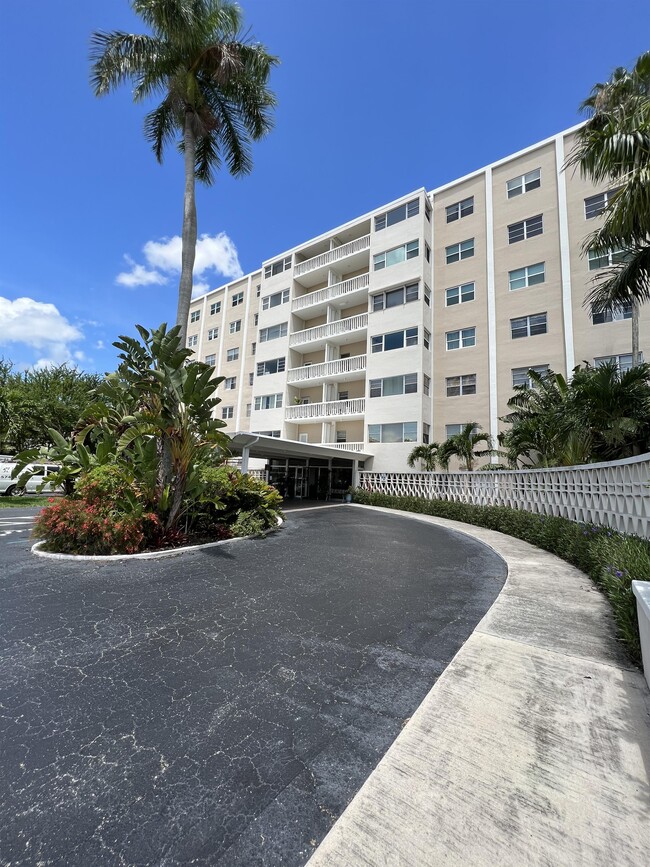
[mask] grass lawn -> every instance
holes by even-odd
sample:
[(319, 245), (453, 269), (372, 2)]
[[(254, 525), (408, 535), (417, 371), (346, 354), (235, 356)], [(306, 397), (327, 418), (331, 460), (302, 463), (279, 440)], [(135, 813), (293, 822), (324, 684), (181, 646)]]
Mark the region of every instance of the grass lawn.
[(47, 505), (50, 498), (46, 496), (27, 496), (29, 495), (21, 497), (0, 497), (0, 508), (17, 508), (42, 507)]

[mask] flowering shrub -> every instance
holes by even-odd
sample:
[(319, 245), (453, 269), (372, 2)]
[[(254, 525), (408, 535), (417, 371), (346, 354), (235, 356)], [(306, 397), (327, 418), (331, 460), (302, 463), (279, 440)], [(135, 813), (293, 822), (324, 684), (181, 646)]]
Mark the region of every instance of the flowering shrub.
[(427, 500), (414, 497), (398, 497), (355, 488), (352, 495), (355, 502), (404, 510), (460, 521), (505, 533), (528, 542), (555, 554), (588, 574), (610, 602), (619, 633), (633, 659), (640, 660), (640, 642), (635, 598), (630, 585), (633, 580), (650, 580), (650, 542), (642, 538), (621, 534), (611, 529), (590, 524), (580, 524), (561, 517), (545, 516), (501, 506), (483, 506), (439, 500)]
[(198, 522), (212, 526), (216, 523), (225, 524), (234, 536), (254, 535), (276, 526), (278, 517), (282, 515), (281, 509), (282, 497), (276, 489), (265, 482), (245, 474), (230, 466), (203, 467), (200, 474), (201, 488), (200, 504), (196, 513)]
[(59, 553), (98, 554), (137, 553), (151, 540), (160, 535), (160, 525), (157, 516), (152, 513), (122, 513), (112, 510), (110, 504), (89, 503), (85, 499), (64, 497), (58, 500), (52, 499), (47, 507), (43, 509), (35, 521), (34, 536), (46, 540), (46, 550)]

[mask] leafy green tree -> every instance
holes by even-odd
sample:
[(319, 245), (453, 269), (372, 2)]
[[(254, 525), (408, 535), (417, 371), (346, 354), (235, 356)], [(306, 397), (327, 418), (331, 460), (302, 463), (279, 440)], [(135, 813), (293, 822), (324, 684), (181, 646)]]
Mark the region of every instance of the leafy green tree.
[(407, 463), (409, 467), (413, 468), (418, 461), (423, 471), (428, 472), (435, 470), (438, 462), (438, 457), (439, 444), (435, 442), (421, 444), (415, 447), (410, 453), (407, 458)]
[[(491, 455), (494, 450), (491, 436), (487, 433), (481, 431), (481, 427), (475, 422), (466, 423), (459, 433), (450, 437), (438, 448), (438, 460), (446, 467), (451, 457), (457, 457), (467, 471), (473, 471), (476, 458)], [(483, 443), (484, 448), (476, 450)]]
[(609, 183), (616, 191), (605, 211), (603, 225), (587, 239), (585, 247), (601, 252), (620, 250), (619, 261), (598, 277), (588, 299), (599, 310), (613, 310), (631, 302), (633, 306), (632, 329), (633, 365), (639, 363), (638, 306), (650, 298), (650, 51), (640, 56), (632, 69), (617, 68), (606, 83), (597, 83), (581, 107), (589, 113), (589, 119), (576, 135), (576, 144), (567, 162), (567, 166), (577, 166), (582, 174), (597, 184)]
[(120, 31), (95, 33), (92, 38), (92, 85), (96, 96), (105, 95), (128, 80), (134, 85), (133, 96), (136, 103), (160, 95), (163, 100), (145, 116), (145, 134), (160, 163), (166, 144), (176, 141), (184, 157), (185, 186), (182, 237), (182, 263), (176, 321), (184, 338), (191, 297), (197, 235), (195, 180), (212, 185), (215, 172), (225, 162), (231, 174), (241, 177), (252, 170), (250, 143), (264, 137), (272, 127), (272, 110), (277, 101), (268, 86), (270, 71), (279, 62), (260, 45), (242, 36), (243, 18), (239, 5), (221, 0), (130, 0), (133, 10), (151, 30), (151, 34), (137, 35)]
[(65, 437), (69, 437), (88, 403), (90, 393), (101, 381), (97, 375), (83, 372), (65, 364), (59, 366), (21, 372), (15, 371), (10, 361), (0, 362), (0, 452), (9, 453), (54, 442), (49, 432), (52, 428)]

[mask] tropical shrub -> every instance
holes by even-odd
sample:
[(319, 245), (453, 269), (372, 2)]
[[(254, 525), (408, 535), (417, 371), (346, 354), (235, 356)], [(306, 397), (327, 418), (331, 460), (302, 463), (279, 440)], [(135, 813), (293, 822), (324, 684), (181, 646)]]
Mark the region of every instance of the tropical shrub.
[(282, 515), (281, 510), (282, 497), (276, 489), (263, 481), (242, 473), (233, 467), (223, 465), (218, 467), (203, 466), (199, 474), (201, 489), (199, 501), (195, 509), (196, 521), (202, 527), (221, 525), (228, 527), (234, 536), (254, 535), (276, 526), (278, 518)]
[(353, 490), (353, 502), (441, 517), (495, 530), (523, 540), (558, 556), (587, 574), (602, 591), (611, 604), (619, 635), (634, 661), (640, 661), (640, 641), (635, 599), (631, 587), (632, 580), (648, 580), (650, 576), (650, 542), (634, 536), (622, 534), (610, 529), (589, 524), (580, 524), (561, 517), (539, 515), (506, 507), (477, 505), (439, 500), (429, 500), (413, 497), (399, 497), (358, 489)]

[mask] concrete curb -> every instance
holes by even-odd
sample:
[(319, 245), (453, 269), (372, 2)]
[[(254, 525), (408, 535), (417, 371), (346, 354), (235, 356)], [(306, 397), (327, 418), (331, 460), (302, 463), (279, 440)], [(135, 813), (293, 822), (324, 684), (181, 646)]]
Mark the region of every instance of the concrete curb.
[(240, 541), (264, 537), (279, 530), (284, 522), (282, 518), (278, 518), (278, 526), (264, 531), (258, 534), (222, 540), (198, 545), (182, 547), (160, 551), (146, 552), (131, 554), (101, 555), (82, 555), (58, 553), (43, 551), (42, 546), (46, 543), (43, 541), (35, 543), (31, 548), (31, 553), (39, 557), (58, 560), (78, 561), (109, 562), (137, 559), (161, 559), (195, 552)]
[(647, 862), (650, 845), (650, 791), (647, 768), (650, 763), (650, 693), (640, 672), (628, 662), (616, 640), (610, 606), (585, 575), (553, 555), (504, 534), (444, 519), (377, 507), (357, 506), (394, 514), (458, 531), (485, 543), (508, 563), (508, 578), (501, 593), (309, 861), (310, 867), (380, 867), (431, 867), (438, 864), (479, 867), (536, 865), (639, 865)]

